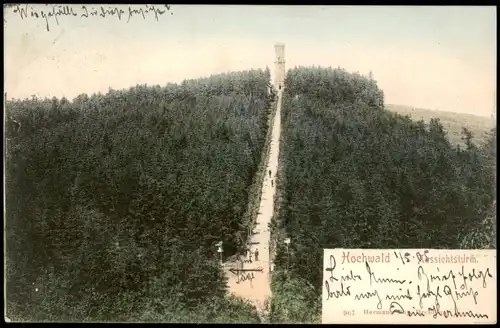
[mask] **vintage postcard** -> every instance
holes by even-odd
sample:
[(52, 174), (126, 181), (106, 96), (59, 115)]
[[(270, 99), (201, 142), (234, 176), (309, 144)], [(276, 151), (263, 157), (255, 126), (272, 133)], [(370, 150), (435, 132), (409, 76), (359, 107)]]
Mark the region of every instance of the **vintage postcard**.
[(490, 324), (496, 321), (496, 7), (342, 6), (4, 4), (4, 168), (5, 322), (232, 323), (303, 323)]

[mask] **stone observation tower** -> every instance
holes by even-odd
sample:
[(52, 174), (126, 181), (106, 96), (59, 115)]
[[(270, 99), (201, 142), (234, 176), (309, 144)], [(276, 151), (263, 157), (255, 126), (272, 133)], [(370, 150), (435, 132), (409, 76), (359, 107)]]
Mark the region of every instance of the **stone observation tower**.
[(285, 76), (285, 45), (282, 43), (279, 43), (275, 44), (275, 54), (276, 58), (275, 65), (275, 86), (277, 90), (282, 90), (284, 86)]

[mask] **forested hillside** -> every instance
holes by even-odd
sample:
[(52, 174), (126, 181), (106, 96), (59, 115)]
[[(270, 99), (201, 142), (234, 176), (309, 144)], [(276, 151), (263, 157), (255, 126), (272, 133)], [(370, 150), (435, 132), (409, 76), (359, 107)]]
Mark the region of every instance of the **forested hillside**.
[(7, 127), (6, 193), (7, 229), (7, 316), (14, 320), (33, 321), (153, 321), (182, 322), (196, 321), (259, 322), (254, 308), (243, 301), (226, 297), (226, 281), (220, 265), (215, 243), (222, 240), (226, 257), (244, 247), (252, 220), (249, 206), (259, 190), (254, 179), (263, 149), (272, 99), (268, 92), (270, 74), (268, 70), (253, 70), (247, 72), (224, 74), (162, 87), (139, 86), (105, 94), (81, 95), (72, 101), (64, 99), (34, 99), (8, 102), (6, 110), (10, 118)]
[(407, 115), (411, 117), (413, 121), (422, 120), (429, 125), (431, 118), (439, 118), (442, 125), (447, 133), (447, 136), (450, 140), (452, 144), (457, 145), (466, 146), (462, 138), (462, 128), (464, 127), (474, 134), (474, 142), (477, 144), (482, 144), (488, 137), (488, 132), (494, 127), (496, 123), (494, 119), (486, 117), (462, 113), (458, 113), (434, 110), (430, 110), (406, 106), (385, 104), (385, 109), (395, 112), (404, 116)]
[(451, 145), (439, 120), (431, 120), (429, 126), (383, 109), (383, 94), (374, 80), (339, 69), (298, 67), (287, 72), (282, 112), (282, 129), (278, 186), (280, 194), (277, 200), (278, 211), (275, 217), (274, 227), (277, 238), (290, 237), (292, 242), (287, 253), (281, 239), (279, 245), (273, 282), (272, 316), (275, 322), (310, 322), (318, 318), (321, 300), (322, 258), (324, 248), (449, 248), (480, 247), (495, 247), (491, 234), (491, 225), (485, 220), (494, 205), (496, 128), (489, 137), (487, 145), (480, 147), (473, 144), (471, 132), (463, 130), (464, 148)]

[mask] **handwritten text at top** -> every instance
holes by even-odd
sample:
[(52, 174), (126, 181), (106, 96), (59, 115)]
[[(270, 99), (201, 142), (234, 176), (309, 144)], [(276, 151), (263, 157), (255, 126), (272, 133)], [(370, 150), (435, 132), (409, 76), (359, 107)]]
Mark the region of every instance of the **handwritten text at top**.
[(90, 17), (109, 18), (123, 20), (127, 23), (136, 15), (145, 19), (151, 17), (158, 21), (160, 16), (162, 16), (168, 12), (173, 15), (170, 5), (150, 5), (124, 6), (99, 6), (83, 5), (79, 6), (73, 5), (60, 5), (46, 4), (43, 10), (38, 6), (34, 6), (26, 4), (13, 6), (13, 12), (19, 16), (22, 20), (29, 19), (44, 19), (46, 23), (46, 30), (50, 32), (50, 21), (53, 20), (59, 25), (59, 17), (73, 17), (82, 19), (86, 19)]

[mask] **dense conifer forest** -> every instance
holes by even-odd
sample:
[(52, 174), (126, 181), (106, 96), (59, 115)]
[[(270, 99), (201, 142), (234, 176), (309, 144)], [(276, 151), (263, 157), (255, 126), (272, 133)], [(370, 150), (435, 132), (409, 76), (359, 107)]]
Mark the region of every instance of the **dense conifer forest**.
[[(257, 323), (261, 320), (252, 304), (227, 294), (226, 280), (215, 243), (223, 241), (225, 257), (244, 252), (259, 204), (262, 166), (275, 98), (270, 91), (270, 73), (267, 69), (225, 74), (164, 86), (138, 86), (122, 91), (111, 90), (106, 94), (81, 95), (73, 99), (27, 99), (6, 102), (6, 241), (7, 317), (18, 321), (121, 321)], [(384, 94), (373, 79), (338, 68), (298, 67), (287, 72), (282, 102), (280, 152), (272, 236), (275, 265), (271, 282), (270, 323), (318, 322), (320, 315), (323, 248), (496, 248), (496, 127), (479, 141), (464, 127), (460, 144), (451, 142), (439, 119), (417, 121), (384, 109)], [(287, 237), (292, 241), (287, 251), (282, 240)]]
[(262, 154), (273, 96), (269, 94), (270, 70), (252, 70), (244, 72), (224, 74), (160, 87), (139, 86), (120, 91), (110, 90), (107, 94), (81, 95), (71, 101), (64, 99), (31, 99), (8, 101), (6, 176), (7, 314), (12, 320), (33, 321), (152, 321), (175, 322), (259, 322), (255, 309), (245, 301), (226, 296), (226, 282), (215, 246), (216, 242), (223, 241), (226, 257), (244, 248), (252, 220), (252, 209), (248, 207), (259, 197), (260, 187), (254, 179)]
[[(476, 145), (470, 132), (464, 128), (462, 132), (463, 146), (451, 144), (438, 118), (426, 124), (385, 110), (382, 92), (373, 79), (339, 69), (297, 67), (287, 72), (283, 97), (281, 142), (276, 210), (273, 221), (274, 235), (277, 240), (276, 270), (273, 276), (272, 320), (276, 322), (316, 322), (320, 316), (321, 302), (322, 257), (324, 248), (496, 248), (495, 240), (496, 234), (494, 219), (496, 215), (495, 190), (496, 127), (481, 145)], [(292, 240), (287, 253), (282, 241), (285, 236)]]

